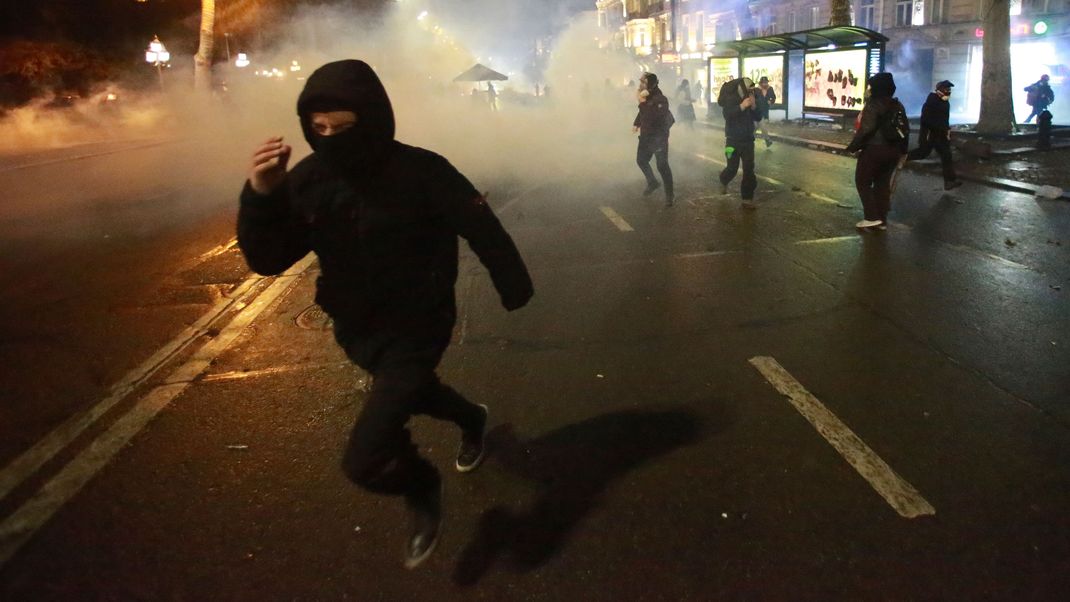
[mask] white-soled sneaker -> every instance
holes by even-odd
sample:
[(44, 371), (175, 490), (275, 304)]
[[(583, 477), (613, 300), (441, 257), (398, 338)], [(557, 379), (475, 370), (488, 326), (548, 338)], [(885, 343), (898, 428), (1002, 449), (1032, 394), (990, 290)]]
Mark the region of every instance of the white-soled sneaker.
[(482, 404), (478, 404), (483, 413), (483, 425), (478, 434), (473, 434), (463, 433), (455, 465), (457, 471), (464, 473), (470, 472), (476, 469), (482, 462), (485, 456), (485, 441), (486, 425), (489, 413), (488, 407)]
[(864, 219), (855, 224), (855, 227), (859, 229), (865, 229), (883, 225), (883, 222), (879, 220), (870, 220)]

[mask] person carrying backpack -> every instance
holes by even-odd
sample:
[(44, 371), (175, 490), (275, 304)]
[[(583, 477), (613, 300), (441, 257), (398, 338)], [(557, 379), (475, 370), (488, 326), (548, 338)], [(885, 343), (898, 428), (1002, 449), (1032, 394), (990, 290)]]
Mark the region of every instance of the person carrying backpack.
[(1026, 103), (1033, 107), (1032, 111), (1029, 116), (1025, 119), (1024, 123), (1029, 123), (1033, 117), (1038, 116), (1046, 110), (1050, 104), (1054, 103), (1054, 92), (1049, 84), (1049, 75), (1045, 74), (1038, 81), (1024, 89), (1027, 93)]
[(860, 126), (853, 139), (846, 149), (848, 153), (859, 153), (855, 174), (855, 183), (864, 211), (864, 219), (856, 224), (855, 228), (885, 230), (890, 207), (891, 179), (901, 158), (907, 153), (907, 143), (909, 135), (909, 125), (904, 107), (898, 99), (893, 97), (896, 87), (892, 73), (878, 73), (869, 79), (868, 86), (871, 94), (861, 114)]
[(940, 156), (945, 190), (949, 190), (961, 186), (962, 182), (958, 179), (954, 169), (950, 145), (949, 100), (953, 83), (947, 80), (937, 83), (935, 91), (929, 94), (923, 106), (921, 114), (921, 126), (918, 139), (920, 145), (908, 154), (908, 160), (920, 160), (928, 157), (934, 148)]

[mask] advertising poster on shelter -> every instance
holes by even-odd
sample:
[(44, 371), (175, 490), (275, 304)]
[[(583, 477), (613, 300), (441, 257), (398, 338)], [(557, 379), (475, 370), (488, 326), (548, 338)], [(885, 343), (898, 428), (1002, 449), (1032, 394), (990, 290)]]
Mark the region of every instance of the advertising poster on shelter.
[(847, 111), (860, 111), (864, 102), (864, 96), (867, 60), (867, 49), (851, 49), (849, 50), (809, 53), (805, 54), (805, 85), (804, 108)]
[(723, 84), (739, 77), (738, 68), (738, 59), (734, 57), (728, 58), (710, 58), (710, 70), (711, 78), (710, 91), (713, 98), (716, 99), (718, 92)]
[(786, 97), (783, 93), (785, 79), (784, 62), (784, 56), (779, 54), (768, 56), (752, 56), (743, 58), (743, 74), (757, 84), (763, 76), (768, 78), (770, 87), (774, 90), (779, 104)]

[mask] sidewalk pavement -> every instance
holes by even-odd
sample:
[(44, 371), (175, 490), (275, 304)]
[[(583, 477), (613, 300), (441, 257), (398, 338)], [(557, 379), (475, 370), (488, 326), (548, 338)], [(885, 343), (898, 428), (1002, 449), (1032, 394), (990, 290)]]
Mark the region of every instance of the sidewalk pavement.
[[(1051, 151), (1040, 151), (1032, 147), (1022, 147), (1023, 140), (993, 141), (993, 158), (981, 159), (956, 153), (955, 167), (961, 179), (1005, 190), (1036, 195), (1044, 186), (1053, 186), (1062, 189), (1061, 199), (1070, 200), (1070, 171), (1065, 168), (1070, 160), (1070, 142), (1055, 141)], [(853, 131), (843, 129), (839, 124), (805, 121), (773, 121), (770, 128), (770, 137), (773, 141), (841, 155), (853, 136)], [(939, 173), (939, 159), (934, 152), (932, 158), (908, 163), (907, 169)], [(724, 129), (720, 121), (698, 120), (701, 125), (714, 129)]]

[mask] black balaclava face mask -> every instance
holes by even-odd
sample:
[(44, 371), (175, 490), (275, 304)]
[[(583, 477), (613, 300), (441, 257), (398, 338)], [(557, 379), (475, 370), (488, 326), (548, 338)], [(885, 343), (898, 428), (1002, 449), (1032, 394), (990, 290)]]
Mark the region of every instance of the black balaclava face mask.
[[(309, 78), (298, 102), (298, 111), (306, 139), (320, 160), (332, 171), (346, 178), (360, 178), (378, 172), (385, 163), (394, 139), (395, 124), (391, 105), (383, 85), (370, 66), (361, 61), (348, 60), (329, 63), (318, 69)], [(311, 114), (316, 112), (344, 111), (354, 111), (358, 119), (354, 126), (342, 132), (329, 136), (318, 135), (311, 127)]]
[(316, 153), (331, 170), (342, 175), (358, 175), (372, 171), (379, 165), (384, 156), (389, 140), (384, 140), (382, 134), (377, 131), (373, 123), (369, 123), (363, 115), (358, 114), (358, 122), (352, 127), (339, 133), (327, 136), (313, 133), (313, 147)]

